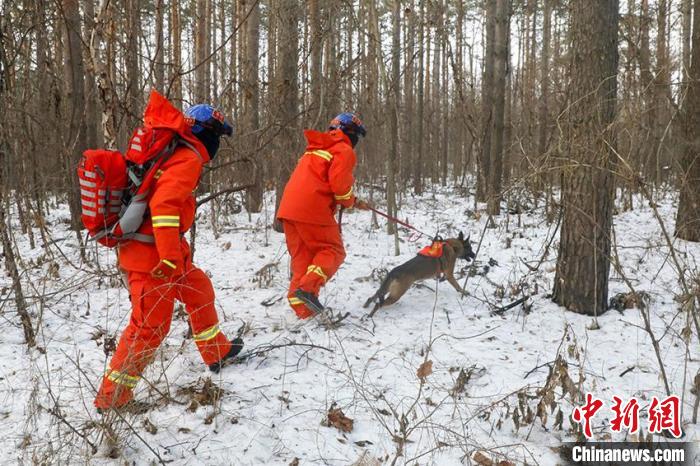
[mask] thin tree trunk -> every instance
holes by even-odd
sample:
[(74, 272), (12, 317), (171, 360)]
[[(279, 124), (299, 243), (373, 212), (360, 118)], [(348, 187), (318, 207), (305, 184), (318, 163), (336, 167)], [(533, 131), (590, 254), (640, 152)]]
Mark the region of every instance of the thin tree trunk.
[[(94, 71), (91, 66), (86, 66), (85, 88), (86, 98), (86, 139), (87, 147), (94, 148), (102, 145), (102, 139), (100, 129), (99, 107), (98, 98), (98, 91)], [(85, 32), (86, 42), (89, 42), (95, 26), (95, 13), (94, 0), (88, 0), (84, 2), (85, 20)], [(44, 99), (47, 94), (45, 91), (38, 94)], [(43, 3), (44, 0), (39, 0), (38, 3)]]
[(171, 26), (172, 56), (171, 82), (170, 86), (172, 90), (172, 95), (171, 100), (178, 106), (182, 106), (182, 79), (180, 75), (182, 66), (181, 47), (180, 4), (178, 1), (171, 1)]
[(505, 99), (508, 48), (509, 0), (497, 0), (496, 4), (493, 52), (494, 56), (493, 107), (490, 150), (487, 207), (489, 215), (500, 215), (500, 205), (502, 197), (501, 189), (502, 185), (504, 133)]
[(485, 31), (484, 71), (481, 85), (482, 99), (481, 111), (482, 145), (479, 161), (477, 187), (477, 200), (485, 201), (489, 189), (487, 185), (492, 176), (490, 175), (491, 163), (490, 158), (492, 153), (491, 146), (492, 142), (493, 114), (494, 75), (495, 57), (494, 53), (496, 10), (496, 0), (486, 0)]
[(419, 45), (418, 56), (419, 66), (417, 84), (417, 113), (416, 118), (418, 126), (417, 135), (417, 145), (416, 156), (414, 162), (414, 173), (413, 178), (414, 186), (414, 193), (418, 195), (422, 194), (423, 190), (422, 176), (422, 163), (424, 156), (424, 126), (425, 100), (423, 83), (425, 74), (424, 48), (425, 34), (425, 9), (424, 2), (420, 2), (419, 39)]
[(159, 92), (163, 92), (164, 86), (164, 77), (165, 73), (164, 68), (164, 41), (163, 37), (164, 15), (164, 0), (155, 0), (155, 12), (156, 16), (155, 33), (155, 38), (154, 71), (155, 84), (156, 88)]
[[(392, 21), (392, 31), (391, 78), (390, 115), (391, 146), (387, 163), (387, 201), (389, 214), (395, 216), (397, 212), (396, 197), (396, 162), (398, 157), (399, 145), (399, 120), (400, 84), (400, 44), (401, 22), (401, 4), (400, 0), (393, 0)], [(387, 222), (387, 234), (396, 234), (396, 229), (393, 222)], [(395, 242), (395, 255), (399, 255), (398, 243), (398, 239)]]
[(195, 72), (194, 95), (196, 103), (204, 103), (207, 99), (206, 81), (207, 69), (207, 64), (205, 63), (206, 55), (207, 30), (206, 26), (208, 13), (206, 0), (195, 0), (195, 25), (194, 56), (195, 60), (194, 65), (196, 68)]
[(12, 281), (12, 285), (14, 296), (14, 300), (23, 330), (26, 344), (30, 348), (36, 346), (35, 335), (21, 283), (19, 270), (15, 256), (11, 239), (9, 235), (10, 230), (7, 221), (5, 210), (5, 200), (0, 198), (0, 240), (3, 247), (6, 269)]
[[(248, 8), (252, 9), (248, 17), (246, 24), (247, 45), (246, 50), (247, 56), (244, 71), (245, 75), (243, 82), (244, 107), (243, 124), (247, 142), (246, 146), (250, 152), (250, 157), (254, 160), (258, 145), (259, 107), (258, 69), (259, 65), (259, 42), (260, 10), (259, 2), (254, 0)], [(253, 181), (253, 187), (246, 192), (246, 207), (249, 212), (260, 212), (263, 198), (263, 164), (258, 162), (254, 168)]]
[(80, 199), (77, 180), (74, 174), (74, 168), (82, 153), (87, 147), (87, 135), (85, 119), (85, 84), (84, 79), (85, 71), (82, 52), (81, 23), (78, 0), (63, 0), (63, 10), (65, 19), (66, 35), (66, 53), (65, 70), (69, 85), (68, 98), (70, 105), (69, 130), (68, 135), (68, 155), (65, 165), (65, 175), (69, 181), (69, 203), (71, 215), (71, 228), (77, 232), (81, 229), (80, 215), (81, 215)]
[(127, 42), (126, 59), (128, 83), (127, 92), (127, 106), (129, 115), (127, 132), (140, 121), (140, 110), (143, 104), (142, 95), (140, 85), (141, 72), (139, 62), (139, 40), (141, 32), (141, 19), (140, 0), (128, 0), (127, 5), (128, 26), (127, 35)]
[[(298, 91), (298, 75), (297, 71), (299, 36), (297, 28), (299, 23), (300, 7), (298, 0), (276, 0), (277, 7), (277, 15), (280, 50), (279, 67), (276, 79), (277, 101), (279, 105), (277, 123), (281, 129), (279, 138), (282, 142), (279, 157), (279, 166), (276, 183), (276, 213), (285, 186), (289, 178), (292, 167), (298, 155), (299, 126), (298, 121), (299, 100)], [(280, 221), (275, 220), (275, 231), (281, 231)]]
[(321, 27), (321, 9), (319, 0), (309, 0), (309, 12), (311, 67), (311, 93), (310, 114), (309, 119), (311, 128), (316, 125), (321, 116), (321, 110), (323, 98), (322, 91), (322, 66), (323, 38)]
[[(544, 0), (542, 51), (542, 58), (540, 71), (541, 87), (541, 93), (539, 109), (539, 123), (538, 146), (537, 152), (539, 160), (538, 169), (541, 171), (545, 169), (543, 166), (543, 157), (547, 150), (547, 143), (549, 123), (550, 61), (551, 27), (552, 4), (553, 0)], [(536, 176), (538, 181), (537, 185), (541, 190), (544, 174), (538, 173)]]

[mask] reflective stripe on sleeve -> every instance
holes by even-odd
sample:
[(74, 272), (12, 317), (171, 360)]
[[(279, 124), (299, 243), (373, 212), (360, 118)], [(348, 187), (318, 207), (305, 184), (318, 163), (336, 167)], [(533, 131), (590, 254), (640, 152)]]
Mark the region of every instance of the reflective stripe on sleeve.
[(199, 342), (206, 341), (210, 340), (214, 338), (220, 333), (220, 329), (217, 323), (216, 325), (194, 335), (193, 337), (194, 341)]
[(140, 378), (141, 377), (136, 376), (132, 376), (128, 374), (117, 371), (110, 369), (109, 368), (105, 375), (107, 379), (113, 382), (127, 387), (133, 389), (137, 384)]
[(322, 158), (327, 161), (331, 161), (333, 157), (333, 156), (330, 152), (323, 150), (313, 150), (305, 153), (309, 154), (314, 155)]
[(159, 216), (152, 216), (152, 224), (154, 228), (165, 227), (179, 227), (179, 221), (180, 217), (176, 215), (175, 216), (169, 215), (163, 215)]
[(351, 199), (353, 191), (352, 185), (349, 190), (346, 194), (340, 195), (336, 195), (334, 196), (336, 200), (347, 200)]
[(166, 259), (162, 259), (162, 262), (172, 269), (176, 269), (177, 268), (175, 264), (172, 262)]
[(91, 171), (85, 170), (83, 170), (83, 176), (87, 178), (96, 178), (96, 173)]
[(84, 187), (89, 188), (94, 188), (97, 186), (96, 183), (88, 181), (83, 179), (79, 179), (79, 184)]

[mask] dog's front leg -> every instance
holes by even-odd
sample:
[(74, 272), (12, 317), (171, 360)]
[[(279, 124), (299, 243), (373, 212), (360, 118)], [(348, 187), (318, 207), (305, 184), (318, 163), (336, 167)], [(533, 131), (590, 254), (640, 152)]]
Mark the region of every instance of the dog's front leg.
[(467, 295), (466, 291), (463, 290), (456, 279), (453, 274), (454, 271), (455, 261), (450, 261), (449, 266), (443, 271), (444, 275), (448, 281), (456, 290), (462, 294)]

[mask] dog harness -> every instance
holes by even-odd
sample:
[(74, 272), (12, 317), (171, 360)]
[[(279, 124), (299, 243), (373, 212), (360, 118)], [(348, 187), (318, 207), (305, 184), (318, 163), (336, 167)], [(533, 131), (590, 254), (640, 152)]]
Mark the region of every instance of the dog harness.
[(420, 255), (428, 257), (437, 258), (442, 257), (443, 253), (443, 247), (445, 243), (444, 241), (434, 241), (430, 246), (426, 246), (417, 253)]

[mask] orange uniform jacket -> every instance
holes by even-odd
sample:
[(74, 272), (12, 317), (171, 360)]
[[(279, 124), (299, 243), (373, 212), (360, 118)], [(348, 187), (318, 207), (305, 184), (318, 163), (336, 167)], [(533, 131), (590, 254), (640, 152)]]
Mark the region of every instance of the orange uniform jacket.
[(137, 233), (155, 236), (155, 245), (137, 241), (129, 241), (119, 245), (119, 260), (121, 268), (127, 271), (142, 272), (149, 272), (163, 259), (183, 264), (189, 256), (189, 247), (182, 234), (189, 230), (194, 221), (196, 204), (194, 192), (198, 184), (203, 165), (209, 161), (208, 153), (202, 143), (192, 135), (180, 112), (169, 104), (164, 98), (157, 99), (151, 98), (155, 104), (149, 103), (145, 113), (146, 124), (174, 129), (192, 147), (178, 146), (172, 155), (162, 164), (151, 189), (148, 213)]
[(356, 163), (356, 156), (349, 139), (341, 130), (332, 130), (327, 133), (306, 129), (304, 133), (308, 144), (305, 152), (300, 159), (285, 188), (277, 215), (279, 219), (319, 225), (336, 225), (334, 214), (337, 205), (351, 208), (355, 201), (353, 190), (354, 177), (352, 173)]

